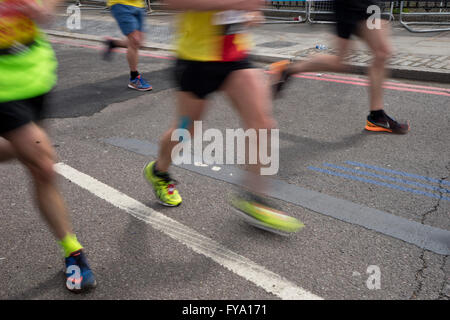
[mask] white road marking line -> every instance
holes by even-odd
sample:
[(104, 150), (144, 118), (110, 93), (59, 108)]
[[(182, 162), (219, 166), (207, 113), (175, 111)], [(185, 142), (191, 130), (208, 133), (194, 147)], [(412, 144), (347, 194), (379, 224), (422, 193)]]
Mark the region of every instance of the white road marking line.
[(208, 165), (201, 162), (194, 162), (194, 165), (197, 166), (204, 167), (208, 167)]
[(299, 287), (294, 283), (238, 254), (235, 253), (213, 240), (200, 234), (196, 231), (160, 213), (117, 190), (63, 163), (59, 163), (55, 165), (55, 170), (62, 176), (98, 197), (123, 210), (134, 217), (148, 224), (172, 238), (182, 243), (194, 251), (207, 257), (229, 270), (262, 288), (266, 291), (279, 297), (285, 300), (322, 300), (324, 299), (307, 291)]

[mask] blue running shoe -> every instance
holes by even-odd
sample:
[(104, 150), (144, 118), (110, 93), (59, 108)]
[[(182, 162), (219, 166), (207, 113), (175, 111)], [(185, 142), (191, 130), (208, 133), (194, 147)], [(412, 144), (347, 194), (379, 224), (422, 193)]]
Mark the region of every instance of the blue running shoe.
[(130, 79), (130, 83), (128, 85), (129, 88), (134, 89), (140, 91), (148, 91), (152, 90), (152, 86), (140, 75), (139, 75), (133, 80)]
[(74, 252), (68, 257), (65, 260), (66, 269), (65, 273), (66, 277), (66, 286), (69, 291), (76, 293), (78, 293), (89, 290), (96, 287), (96, 282), (95, 277), (92, 271), (89, 266), (86, 258), (82, 250), (79, 250)]

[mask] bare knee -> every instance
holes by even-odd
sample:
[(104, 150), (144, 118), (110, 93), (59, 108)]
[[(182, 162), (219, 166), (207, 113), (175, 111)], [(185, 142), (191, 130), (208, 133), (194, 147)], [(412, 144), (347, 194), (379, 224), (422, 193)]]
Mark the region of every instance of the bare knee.
[(388, 47), (380, 47), (379, 49), (375, 50), (374, 55), (375, 55), (374, 62), (374, 63), (379, 64), (385, 64), (390, 58), (392, 54), (391, 49)]
[(38, 150), (32, 157), (20, 158), (23, 163), (29, 170), (36, 182), (45, 183), (53, 183), (56, 177), (56, 174), (54, 170), (54, 166), (56, 157), (52, 148), (48, 145), (42, 145)]
[(34, 124), (31, 123), (22, 127), (7, 135), (6, 137), (15, 151), (16, 156), (30, 171), (34, 179), (38, 182), (50, 182), (54, 180), (55, 174), (53, 168), (56, 158), (55, 153), (50, 141), (44, 131)]
[(56, 177), (56, 173), (54, 169), (54, 161), (51, 157), (43, 156), (42, 158), (36, 159), (29, 161), (23, 161), (24, 165), (28, 168), (36, 183), (41, 183), (47, 183), (46, 184), (54, 182)]
[(129, 47), (135, 50), (138, 50), (141, 46), (142, 45), (142, 41), (140, 35), (136, 32), (137, 33), (133, 33), (128, 36), (128, 43)]
[(141, 42), (138, 40), (133, 40), (129, 42), (130, 47), (135, 50), (138, 50), (141, 46)]

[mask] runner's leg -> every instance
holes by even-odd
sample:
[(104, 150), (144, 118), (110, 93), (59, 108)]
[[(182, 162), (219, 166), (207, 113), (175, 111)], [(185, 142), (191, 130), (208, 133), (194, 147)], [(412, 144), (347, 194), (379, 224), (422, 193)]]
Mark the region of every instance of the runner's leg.
[(391, 46), (389, 42), (390, 27), (389, 22), (382, 20), (382, 29), (369, 29), (365, 22), (361, 22), (359, 28), (359, 34), (364, 41), (368, 44), (374, 55), (374, 59), (371, 66), (369, 68), (368, 73), (370, 84), (370, 111), (382, 110), (384, 106), (383, 97), (383, 85), (386, 75), (386, 71), (385, 66), (387, 61), (391, 55)]
[(138, 70), (139, 54), (139, 50), (142, 44), (144, 38), (145, 12), (143, 8), (136, 7), (129, 5), (115, 4), (111, 8), (113, 15), (126, 39), (122, 40), (106, 39), (105, 44), (105, 49), (103, 53), (103, 58), (109, 61), (113, 50), (116, 47), (122, 47), (127, 48), (127, 59), (130, 71), (130, 79), (128, 87), (139, 91), (148, 91), (152, 90), (152, 86), (141, 76)]
[(3, 162), (11, 160), (16, 158), (18, 156), (17, 155), (14, 149), (9, 141), (1, 137), (0, 138), (0, 162)]
[[(193, 125), (194, 121), (200, 120), (203, 114), (207, 104), (207, 100), (198, 98), (191, 93), (187, 92), (177, 92), (177, 111), (176, 118), (172, 126), (162, 137), (160, 143), (160, 149), (156, 167), (157, 170), (163, 172), (167, 172), (172, 162), (171, 155), (173, 148), (180, 142), (176, 141), (172, 141), (171, 138), (173, 131), (181, 126), (190, 131), (191, 137), (193, 140), (194, 129)], [(184, 121), (183, 118), (190, 122), (187, 124), (180, 124)]]
[(135, 71), (136, 72), (138, 71), (139, 53), (139, 49), (141, 45), (142, 34), (140, 31), (136, 30), (131, 33), (127, 35), (127, 60), (129, 65), (130, 71), (131, 72)]
[(286, 83), (290, 78), (293, 75), (297, 73), (326, 71), (331, 72), (344, 72), (348, 69), (344, 63), (344, 59), (351, 47), (351, 41), (347, 38), (337, 36), (335, 40), (336, 44), (337, 55), (325, 55), (321, 54), (313, 57), (309, 60), (301, 62), (291, 63), (287, 60), (277, 62), (270, 65), (271, 78), (273, 83), (272, 90), (275, 97), (282, 91)]
[(399, 121), (395, 120), (386, 114), (384, 110), (384, 99), (383, 86), (386, 76), (386, 70), (385, 66), (391, 55), (391, 45), (389, 41), (390, 29), (390, 25), (388, 21), (381, 20), (381, 29), (369, 29), (364, 21), (359, 24), (358, 34), (368, 45), (374, 55), (374, 59), (368, 71), (370, 84), (369, 90), (370, 112), (367, 118), (365, 129), (369, 131), (404, 134), (408, 132), (410, 128), (409, 121)]
[[(241, 69), (231, 73), (224, 85), (223, 90), (229, 96), (240, 115), (247, 129), (251, 128), (257, 130), (258, 142), (259, 140), (259, 129), (267, 129), (268, 136), (266, 140), (270, 143), (271, 129), (276, 128), (276, 123), (272, 116), (272, 107), (269, 88), (265, 77), (262, 70), (258, 69)], [(259, 156), (260, 153), (258, 149), (258, 160), (256, 165), (248, 164), (247, 169), (252, 173), (245, 177), (244, 183), (246, 187), (258, 193), (265, 193), (267, 187), (262, 181), (260, 173), (261, 167)], [(268, 144), (268, 148), (270, 148), (270, 144)]]
[(159, 202), (166, 206), (177, 206), (181, 204), (182, 199), (175, 187), (176, 182), (170, 176), (168, 172), (170, 166), (172, 162), (172, 151), (176, 145), (180, 143), (179, 140), (172, 142), (172, 133), (177, 129), (188, 129), (193, 140), (194, 127), (193, 125), (194, 121), (200, 120), (206, 106), (206, 99), (197, 97), (193, 94), (189, 92), (178, 92), (177, 95), (178, 104), (176, 118), (172, 126), (161, 138), (158, 159), (147, 164), (144, 168), (144, 178), (151, 184)]
[(19, 160), (29, 169), (34, 182), (38, 206), (42, 215), (49, 225), (57, 238), (61, 240), (68, 234), (73, 234), (72, 229), (63, 199), (56, 185), (55, 173), (53, 169), (55, 156), (54, 151), (46, 134), (36, 125), (31, 123), (5, 134), (6, 139), (10, 142), (10, 146), (13, 147)]
[(314, 57), (309, 60), (303, 62), (295, 63), (289, 65), (289, 73), (293, 74), (297, 73), (314, 72), (345, 72), (347, 68), (344, 64), (344, 59), (351, 47), (351, 40), (338, 37), (335, 40), (336, 45), (337, 55), (318, 55)]
[[(270, 186), (267, 185), (267, 180), (263, 179), (261, 173), (262, 165), (260, 157), (261, 153), (269, 154), (269, 150), (275, 151), (270, 144), (272, 131), (276, 126), (275, 120), (272, 115), (272, 107), (269, 86), (261, 69), (241, 69), (231, 73), (223, 87), (224, 92), (229, 96), (240, 115), (245, 125), (246, 129), (253, 129), (257, 130), (257, 146), (252, 148), (249, 146), (246, 151), (247, 160), (249, 156), (248, 152), (251, 148), (257, 152), (257, 163), (253, 165), (246, 161), (248, 171), (243, 179), (243, 185), (246, 190), (241, 191), (238, 195), (233, 198), (231, 203), (234, 209), (250, 223), (260, 228), (283, 235), (287, 235), (300, 229), (304, 226), (300, 221), (283, 213), (283, 211), (273, 202), (267, 196)], [(263, 137), (259, 134), (259, 129), (267, 129), (267, 150), (259, 150), (260, 146), (260, 141)]]

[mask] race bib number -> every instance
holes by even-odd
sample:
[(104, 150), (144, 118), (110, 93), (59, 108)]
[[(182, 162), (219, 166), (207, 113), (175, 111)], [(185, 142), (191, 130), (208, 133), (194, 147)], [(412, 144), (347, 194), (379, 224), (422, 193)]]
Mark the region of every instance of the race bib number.
[(222, 11), (218, 13), (215, 14), (213, 23), (216, 25), (223, 25), (238, 24), (242, 24), (248, 21), (248, 14), (246, 11), (236, 10), (228, 10), (226, 11)]
[(33, 41), (38, 33), (37, 28), (34, 22), (26, 16), (15, 10), (14, 1), (4, 1), (0, 2), (0, 49), (4, 49), (12, 47), (18, 44), (27, 44)]
[(248, 12), (244, 11), (236, 10), (229, 10), (225, 11), (222, 11), (214, 15), (213, 24), (223, 27), (223, 31), (224, 35), (231, 35), (241, 33), (245, 33), (247, 29), (246, 24), (249, 21)]

